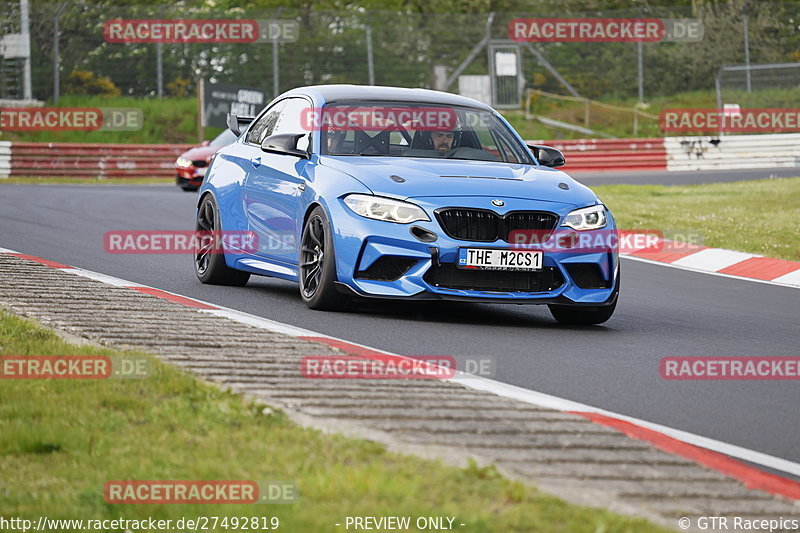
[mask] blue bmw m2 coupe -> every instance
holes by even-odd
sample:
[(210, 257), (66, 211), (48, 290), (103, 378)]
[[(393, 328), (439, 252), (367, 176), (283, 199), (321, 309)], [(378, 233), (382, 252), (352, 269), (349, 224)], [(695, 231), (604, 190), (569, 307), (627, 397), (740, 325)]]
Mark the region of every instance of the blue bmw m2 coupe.
[(564, 156), (554, 148), (526, 144), (496, 110), (470, 98), (431, 90), (347, 85), (301, 87), (277, 96), (256, 118), (229, 116), (229, 125), (239, 139), (216, 153), (200, 189), (196, 225), (197, 231), (249, 232), (257, 244), (249, 249), (226, 246), (221, 254), (203, 246), (195, 254), (195, 272), (203, 284), (245, 285), (252, 274), (276, 277), (298, 282), (302, 300), (312, 309), (341, 310), (360, 298), (454, 300), (498, 303), (547, 304), (557, 322), (593, 325), (607, 321), (615, 310), (620, 282), (615, 223), (609, 211), (591, 190), (555, 168), (564, 164)]

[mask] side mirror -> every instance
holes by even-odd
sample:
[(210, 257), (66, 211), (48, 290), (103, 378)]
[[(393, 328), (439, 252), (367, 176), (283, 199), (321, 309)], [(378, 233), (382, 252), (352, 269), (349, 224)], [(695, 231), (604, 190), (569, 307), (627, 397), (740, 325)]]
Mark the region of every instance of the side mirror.
[(242, 131), (241, 130), (246, 127), (253, 121), (255, 117), (251, 117), (239, 116), (233, 113), (228, 113), (226, 119), (226, 123), (228, 127), (237, 137), (241, 136)]
[(298, 147), (298, 142), (308, 134), (303, 133), (288, 133), (272, 135), (264, 139), (261, 145), (261, 151), (289, 155), (307, 159), (310, 155), (308, 151)]
[(532, 151), (534, 156), (541, 165), (553, 168), (559, 167), (565, 165), (566, 161), (562, 152), (552, 147), (541, 145), (527, 145), (528, 147)]

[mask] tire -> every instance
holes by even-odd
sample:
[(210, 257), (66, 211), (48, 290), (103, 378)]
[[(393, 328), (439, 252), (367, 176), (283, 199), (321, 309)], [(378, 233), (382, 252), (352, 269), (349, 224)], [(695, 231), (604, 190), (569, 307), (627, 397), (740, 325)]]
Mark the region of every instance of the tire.
[(339, 292), (335, 285), (336, 279), (336, 265), (331, 226), (325, 211), (322, 207), (317, 206), (310, 214), (303, 228), (299, 258), (299, 269), (298, 273), (301, 298), (310, 309), (335, 311), (349, 309), (352, 305), (351, 298)]
[(199, 189), (199, 187), (193, 186), (181, 186), (181, 189), (185, 192), (197, 192)]
[[(250, 273), (233, 269), (226, 265), (224, 252), (213, 253), (213, 244), (197, 248), (194, 255), (194, 265), (197, 278), (204, 284), (235, 286), (245, 286), (250, 277)], [(210, 232), (219, 231), (221, 227), (218, 209), (213, 197), (208, 193), (203, 199), (198, 210), (196, 220), (196, 231)]]
[(610, 319), (614, 312), (618, 301), (621, 277), (618, 269), (616, 280), (616, 290), (614, 296), (614, 302), (610, 305), (592, 307), (549, 305), (549, 310), (556, 321), (562, 324), (575, 325), (592, 325), (601, 324)]

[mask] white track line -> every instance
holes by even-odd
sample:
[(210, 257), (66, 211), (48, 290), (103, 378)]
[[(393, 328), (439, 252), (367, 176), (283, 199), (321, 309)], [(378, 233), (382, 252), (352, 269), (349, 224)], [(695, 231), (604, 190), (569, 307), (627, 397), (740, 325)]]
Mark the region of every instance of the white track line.
[(68, 269), (61, 269), (70, 272), (80, 276), (102, 282), (117, 287), (146, 287), (146, 286), (111, 276), (79, 268), (72, 268)]
[(259, 328), (295, 337), (328, 337), (328, 336), (300, 328), (236, 310), (222, 307), (216, 304), (205, 302), (201, 302), (218, 308), (216, 309), (200, 309), (202, 312), (226, 318), (241, 323), (253, 326)]

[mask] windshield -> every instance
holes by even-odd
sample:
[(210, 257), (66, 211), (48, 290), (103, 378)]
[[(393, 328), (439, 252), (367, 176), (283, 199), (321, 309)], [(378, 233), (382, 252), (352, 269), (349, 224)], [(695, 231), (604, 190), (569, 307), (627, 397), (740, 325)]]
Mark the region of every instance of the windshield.
[(388, 102), (349, 102), (332, 104), (323, 108), (312, 116), (313, 126), (321, 129), (322, 155), (411, 157), (416, 158), (442, 158), (534, 164), (527, 151), (511, 132), (508, 127), (491, 112), (480, 109), (436, 104)]

